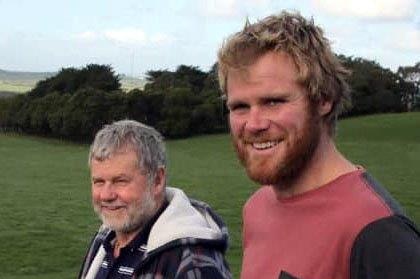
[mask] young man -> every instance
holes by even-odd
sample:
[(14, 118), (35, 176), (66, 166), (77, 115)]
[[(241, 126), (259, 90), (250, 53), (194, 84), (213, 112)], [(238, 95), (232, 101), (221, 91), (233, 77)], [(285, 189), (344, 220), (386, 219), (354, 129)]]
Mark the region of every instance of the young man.
[(134, 121), (124, 120), (106, 126), (98, 132), (90, 149), (89, 164), (91, 170), (92, 200), (94, 209), (104, 223), (93, 239), (84, 261), (79, 277), (84, 279), (127, 278), (231, 278), (230, 272), (224, 259), (224, 254), (227, 247), (228, 231), (222, 220), (204, 203), (188, 199), (182, 190), (166, 187), (166, 154), (161, 135), (154, 129)]
[(222, 90), (226, 95), (232, 138), (238, 156), (250, 178), (263, 186), (247, 201), (243, 211), (243, 262), (241, 278), (246, 279), (262, 278), (341, 279), (353, 279), (420, 278), (420, 236), (415, 226), (402, 212), (396, 201), (361, 167), (353, 164), (336, 149), (334, 135), (337, 116), (349, 102), (350, 92), (345, 79), (348, 74), (333, 53), (321, 29), (298, 14), (284, 12), (276, 16), (270, 16), (254, 24), (247, 23), (244, 29), (228, 38), (218, 53), (219, 79)]

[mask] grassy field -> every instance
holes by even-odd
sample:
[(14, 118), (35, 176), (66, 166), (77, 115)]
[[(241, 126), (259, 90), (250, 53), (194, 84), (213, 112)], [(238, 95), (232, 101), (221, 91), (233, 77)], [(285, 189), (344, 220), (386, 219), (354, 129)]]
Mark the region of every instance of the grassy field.
[(0, 91), (0, 98), (5, 98), (12, 97), (16, 96), (17, 93), (16, 92), (6, 91)]
[(12, 92), (19, 93), (23, 93), (28, 91), (32, 89), (35, 84), (35, 82), (30, 82), (32, 81), (27, 82), (23, 81), (8, 81), (0, 80), (0, 91)]
[[(0, 277), (6, 279), (32, 279), (75, 278), (89, 241), (98, 224), (90, 206), (90, 197), (87, 165), (86, 161), (88, 146), (32, 137), (0, 134), (0, 168), (2, 177), (0, 181), (0, 223), (2, 227), (0, 231)], [(407, 210), (408, 214), (420, 225), (420, 192), (418, 175), (420, 168), (420, 113), (409, 113), (372, 116), (345, 120), (339, 123), (338, 142), (340, 150), (355, 162), (365, 167), (394, 194)], [(228, 135), (212, 135), (183, 140), (168, 141), (170, 181), (171, 185), (182, 187), (190, 196), (205, 200), (222, 215), (228, 225), (231, 235), (231, 244), (228, 259), (236, 279), (239, 274), (241, 259), (241, 208), (248, 196), (258, 188), (247, 179), (242, 169), (237, 162)]]
[[(4, 80), (0, 79), (0, 91), (9, 92), (20, 93), (24, 93), (30, 91), (36, 84), (39, 80), (38, 79), (20, 80)], [(120, 79), (121, 84), (121, 88), (127, 92), (135, 88), (143, 89), (146, 80), (124, 76)]]

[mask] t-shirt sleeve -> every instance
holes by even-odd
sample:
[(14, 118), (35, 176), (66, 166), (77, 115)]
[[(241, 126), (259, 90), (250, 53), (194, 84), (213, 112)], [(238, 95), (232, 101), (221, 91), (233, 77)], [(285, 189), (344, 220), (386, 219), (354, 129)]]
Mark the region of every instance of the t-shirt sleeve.
[(403, 216), (394, 215), (376, 221), (369, 224), (360, 232), (355, 241), (351, 252), (350, 263), (350, 278), (353, 279), (416, 279), (420, 278), (420, 233), (414, 224), (410, 220)]

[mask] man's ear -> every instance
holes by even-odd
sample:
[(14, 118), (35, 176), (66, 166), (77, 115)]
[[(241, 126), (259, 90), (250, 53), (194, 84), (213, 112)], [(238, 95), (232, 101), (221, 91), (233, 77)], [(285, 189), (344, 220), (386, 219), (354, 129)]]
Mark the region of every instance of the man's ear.
[(162, 167), (159, 167), (156, 174), (153, 185), (152, 190), (153, 195), (156, 197), (160, 197), (165, 190), (166, 182), (166, 169)]
[(332, 101), (324, 99), (318, 103), (317, 109), (318, 107), (318, 112), (320, 116), (324, 116), (330, 113), (332, 109)]

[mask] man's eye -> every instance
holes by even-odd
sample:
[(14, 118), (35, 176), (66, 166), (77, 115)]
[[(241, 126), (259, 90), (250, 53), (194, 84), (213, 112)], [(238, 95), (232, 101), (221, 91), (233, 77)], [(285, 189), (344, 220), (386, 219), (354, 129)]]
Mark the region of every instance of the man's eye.
[(285, 102), (285, 100), (281, 99), (270, 99), (266, 101), (266, 105), (271, 106), (275, 106), (281, 104)]
[(100, 180), (93, 180), (92, 182), (94, 186), (100, 186), (104, 184), (104, 181)]
[(122, 179), (118, 179), (120, 180), (116, 180), (115, 183), (119, 185), (124, 185), (128, 183), (128, 180)]
[(236, 111), (242, 111), (247, 109), (248, 107), (247, 105), (243, 104), (238, 104), (229, 106), (228, 105), (229, 111), (233, 112)]

